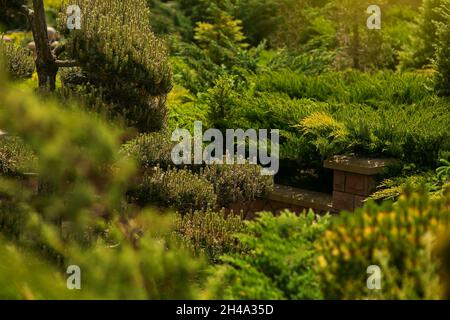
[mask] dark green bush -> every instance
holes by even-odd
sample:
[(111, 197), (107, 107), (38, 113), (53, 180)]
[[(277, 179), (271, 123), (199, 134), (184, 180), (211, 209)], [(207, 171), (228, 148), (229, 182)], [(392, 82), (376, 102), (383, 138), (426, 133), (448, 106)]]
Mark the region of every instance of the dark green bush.
[(171, 2), (167, 2), (159, 0), (148, 0), (149, 5), (151, 12), (150, 19), (150, 23), (155, 34), (163, 36), (167, 35), (172, 36), (176, 35), (180, 36), (184, 39), (188, 39), (192, 38), (193, 31), (192, 22), (183, 13), (179, 8), (179, 4), (175, 1)]
[(6, 30), (16, 28), (25, 28), (27, 24), (27, 20), (25, 16), (17, 13), (17, 11), (22, 5), (26, 4), (27, 0), (0, 0), (0, 33), (4, 27)]
[[(393, 73), (368, 75), (357, 72), (311, 76), (299, 75), (292, 72), (285, 74), (264, 74), (255, 78), (257, 92), (242, 92), (232, 86), (218, 86), (210, 90), (197, 102), (211, 107), (211, 120), (216, 126), (230, 128), (275, 128), (280, 129), (281, 139), (281, 159), (292, 159), (298, 161), (303, 169), (315, 168), (320, 171), (321, 161), (324, 157), (340, 153), (355, 153), (364, 155), (394, 157), (416, 165), (435, 168), (439, 160), (440, 153), (450, 150), (448, 128), (450, 124), (448, 109), (449, 104), (448, 100), (434, 96), (430, 90), (433, 77), (413, 74), (398, 75)], [(332, 119), (335, 130), (315, 130), (327, 127), (326, 119)], [(215, 93), (226, 92), (225, 99)], [(298, 101), (297, 97), (307, 97)]]
[(242, 248), (236, 236), (239, 233), (245, 232), (246, 228), (242, 217), (233, 213), (226, 215), (224, 210), (217, 212), (209, 209), (207, 210), (197, 211), (183, 215), (179, 215), (176, 222), (176, 232), (186, 247), (192, 249), (196, 255), (205, 254), (211, 263), (218, 263), (220, 257), (224, 254), (235, 252), (240, 252)]
[(313, 269), (317, 259), (317, 252), (314, 247), (314, 243), (320, 238), (327, 227), (329, 219), (316, 217), (312, 212), (298, 216), (289, 212), (283, 212), (280, 217), (275, 217), (270, 213), (263, 213), (254, 221), (247, 223), (247, 233), (238, 235), (246, 254), (230, 254), (223, 257), (224, 266), (217, 267), (211, 281), (211, 295), (220, 299), (248, 299), (252, 300), (269, 299), (318, 299), (322, 298), (320, 284)]

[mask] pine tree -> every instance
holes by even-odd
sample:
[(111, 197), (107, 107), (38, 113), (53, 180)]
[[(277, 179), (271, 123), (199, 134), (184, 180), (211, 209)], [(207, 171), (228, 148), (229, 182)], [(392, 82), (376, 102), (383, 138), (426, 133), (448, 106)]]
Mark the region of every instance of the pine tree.
[(168, 53), (164, 42), (157, 38), (152, 31), (149, 23), (150, 13), (146, 0), (71, 0), (65, 5), (78, 5), (81, 10), (81, 29), (77, 30), (66, 30), (67, 17), (64, 7), (59, 20), (60, 29), (66, 29), (65, 33), (67, 40), (65, 47), (65, 53), (68, 59), (76, 61), (80, 68), (78, 72), (82, 77), (76, 77), (72, 70), (62, 78), (69, 85), (71, 81), (82, 85), (82, 90), (89, 96), (96, 96), (89, 104), (93, 108), (107, 109), (108, 115), (117, 116), (125, 119), (127, 125), (136, 127), (141, 131), (151, 131), (161, 129), (165, 121), (165, 99), (172, 86), (172, 73), (167, 59)]

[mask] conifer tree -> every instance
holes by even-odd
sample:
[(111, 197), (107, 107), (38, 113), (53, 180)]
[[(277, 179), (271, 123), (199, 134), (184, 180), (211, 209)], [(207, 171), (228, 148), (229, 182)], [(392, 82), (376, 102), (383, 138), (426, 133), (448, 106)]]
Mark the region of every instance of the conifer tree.
[(438, 37), (436, 49), (436, 66), (438, 71), (437, 82), (437, 88), (441, 94), (449, 96), (450, 94), (450, 0), (443, 0), (442, 6), (435, 11), (441, 16), (442, 22), (437, 23), (437, 37)]
[(81, 90), (96, 98), (89, 104), (93, 107), (98, 108), (98, 104), (112, 116), (119, 116), (125, 120), (127, 125), (136, 127), (141, 131), (148, 131), (159, 130), (164, 125), (165, 115), (165, 99), (172, 86), (172, 74), (167, 58), (168, 54), (164, 42), (157, 38), (152, 31), (149, 23), (150, 13), (146, 0), (74, 0), (66, 2), (66, 5), (77, 5), (81, 10), (81, 30), (67, 30), (66, 25), (67, 18), (65, 7), (60, 16), (60, 29), (66, 29), (66, 38), (65, 53), (67, 58), (76, 62), (80, 68), (76, 75), (72, 73), (64, 76), (63, 81), (67, 84), (74, 83), (82, 86)]
[(438, 40), (437, 29), (437, 23), (443, 22), (443, 19), (437, 10), (444, 2), (443, 0), (424, 0), (423, 4), (421, 8), (421, 13), (419, 21), (419, 30), (416, 42), (416, 49), (413, 56), (413, 62), (415, 67), (421, 67), (432, 64), (432, 62), (435, 56), (435, 46)]

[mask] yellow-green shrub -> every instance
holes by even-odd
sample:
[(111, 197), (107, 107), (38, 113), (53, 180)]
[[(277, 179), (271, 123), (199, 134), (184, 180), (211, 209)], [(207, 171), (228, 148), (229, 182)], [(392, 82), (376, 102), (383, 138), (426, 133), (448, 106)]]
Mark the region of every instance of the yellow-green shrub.
[[(439, 298), (439, 262), (433, 254), (435, 236), (440, 224), (447, 222), (450, 215), (450, 189), (445, 196), (436, 200), (431, 200), (425, 191), (415, 192), (407, 190), (395, 204), (385, 203), (380, 206), (371, 203), (353, 213), (343, 213), (341, 217), (337, 218), (319, 242), (317, 247), (320, 253), (318, 260), (318, 272), (321, 278), (325, 298), (338, 299), (432, 299)], [(367, 268), (372, 265), (380, 266), (382, 273), (382, 290), (369, 290), (366, 282), (368, 278)]]

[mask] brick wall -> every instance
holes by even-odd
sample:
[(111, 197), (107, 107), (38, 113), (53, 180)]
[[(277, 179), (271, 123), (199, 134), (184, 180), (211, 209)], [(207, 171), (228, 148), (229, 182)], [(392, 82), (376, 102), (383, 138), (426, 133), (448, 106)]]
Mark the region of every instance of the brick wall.
[(353, 173), (335, 170), (334, 172), (333, 187), (333, 208), (337, 210), (344, 210), (353, 211), (357, 208), (362, 206), (364, 202), (373, 192), (375, 188), (375, 180), (374, 176)]

